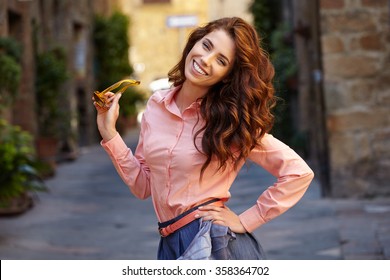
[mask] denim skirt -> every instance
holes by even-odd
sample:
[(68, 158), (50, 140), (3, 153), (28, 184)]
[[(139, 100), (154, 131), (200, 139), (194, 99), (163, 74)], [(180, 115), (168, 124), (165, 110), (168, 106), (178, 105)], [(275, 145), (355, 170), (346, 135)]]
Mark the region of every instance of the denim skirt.
[(197, 219), (166, 237), (161, 237), (158, 250), (157, 258), (160, 260), (174, 260), (178, 259), (185, 260), (204, 260), (208, 259), (221, 260), (254, 260), (265, 259), (265, 254), (260, 244), (252, 234), (248, 233), (233, 233), (228, 227), (213, 224), (212, 221), (202, 221), (202, 219)]

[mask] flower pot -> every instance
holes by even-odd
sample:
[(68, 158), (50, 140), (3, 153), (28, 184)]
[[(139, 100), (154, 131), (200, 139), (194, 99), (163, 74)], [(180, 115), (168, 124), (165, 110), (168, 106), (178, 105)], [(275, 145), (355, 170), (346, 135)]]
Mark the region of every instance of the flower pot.
[(36, 144), (37, 154), (38, 158), (44, 162), (48, 163), (55, 171), (56, 167), (57, 157), (59, 142), (59, 140), (55, 138), (47, 137), (40, 137), (36, 140)]
[(33, 201), (31, 197), (26, 193), (23, 193), (19, 195), (19, 196), (7, 199), (2, 199), (0, 196), (0, 201), (4, 205), (0, 205), (0, 216), (18, 215), (23, 213), (30, 209), (33, 205)]

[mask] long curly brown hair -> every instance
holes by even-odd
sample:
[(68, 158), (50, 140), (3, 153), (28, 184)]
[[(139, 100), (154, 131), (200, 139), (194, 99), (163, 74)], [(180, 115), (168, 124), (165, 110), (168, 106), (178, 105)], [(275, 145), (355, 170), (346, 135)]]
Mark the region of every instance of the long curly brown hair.
[(178, 64), (169, 71), (168, 76), (174, 86), (182, 85), (186, 79), (185, 74), (185, 61), (188, 54), (196, 43), (206, 35), (215, 30), (223, 30), (235, 41), (235, 57), (232, 69), (226, 78), (211, 87), (206, 95), (202, 98), (200, 108), (200, 115), (204, 121), (204, 125), (194, 134), (194, 145), (196, 137), (204, 131), (202, 139), (202, 153), (206, 155), (206, 160), (201, 169), (201, 177), (214, 156), (219, 162), (218, 170), (224, 170), (228, 162), (233, 162), (235, 169), (240, 161), (246, 158), (254, 147), (260, 145), (261, 138), (272, 129), (274, 121), (272, 110), (276, 103), (272, 81), (274, 74), (274, 69), (267, 54), (260, 46), (260, 41), (255, 29), (241, 18), (234, 17), (232, 18), (224, 18), (213, 21), (202, 27), (196, 28), (190, 35), (182, 54), (182, 57)]

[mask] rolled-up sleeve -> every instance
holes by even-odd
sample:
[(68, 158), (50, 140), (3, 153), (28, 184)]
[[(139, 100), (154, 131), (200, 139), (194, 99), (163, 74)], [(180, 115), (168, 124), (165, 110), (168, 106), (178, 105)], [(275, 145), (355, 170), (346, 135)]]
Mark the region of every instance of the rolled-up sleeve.
[(262, 225), (283, 213), (296, 204), (301, 199), (314, 177), (314, 173), (302, 158), (293, 150), (288, 146), (271, 135), (267, 133), (263, 138), (260, 146), (252, 150), (249, 156), (249, 159), (262, 167), (277, 178), (275, 183), (267, 188), (258, 198), (256, 204), (244, 212), (239, 216), (241, 222), (247, 231), (251, 232)]
[(118, 132), (113, 138), (106, 142), (101, 141), (101, 146), (105, 149), (112, 161), (115, 168), (125, 184), (129, 187), (131, 191), (137, 198), (144, 199), (148, 198), (151, 194), (150, 179), (150, 173), (149, 169), (146, 165), (142, 153), (143, 145), (142, 128), (137, 149), (136, 155), (135, 157), (130, 148), (129, 149)]

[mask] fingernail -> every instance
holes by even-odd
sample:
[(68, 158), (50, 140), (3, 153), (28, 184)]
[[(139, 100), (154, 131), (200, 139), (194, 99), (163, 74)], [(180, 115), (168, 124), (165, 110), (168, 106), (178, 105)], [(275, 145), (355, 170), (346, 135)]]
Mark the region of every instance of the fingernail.
[(200, 216), (201, 215), (197, 214), (196, 213), (195, 218), (199, 218)]
[(198, 209), (202, 209), (203, 207), (204, 206), (199, 206)]

